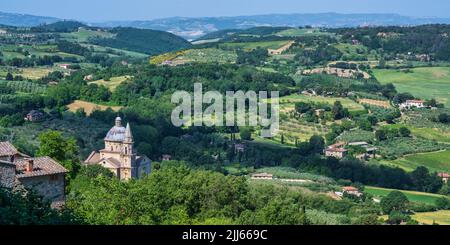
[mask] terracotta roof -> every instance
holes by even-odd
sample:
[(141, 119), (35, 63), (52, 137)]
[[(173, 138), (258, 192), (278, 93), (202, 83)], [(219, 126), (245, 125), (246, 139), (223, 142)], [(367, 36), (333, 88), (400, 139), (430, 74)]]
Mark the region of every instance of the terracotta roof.
[(326, 151), (331, 152), (347, 152), (347, 150), (343, 148), (329, 148), (327, 149), (326, 150)]
[(13, 167), (15, 167), (15, 164), (7, 161), (4, 161), (0, 160), (0, 165), (5, 165)]
[(345, 186), (347, 187), (343, 187), (343, 191), (358, 191), (358, 188), (350, 186)]
[(345, 143), (343, 142), (338, 142), (340, 143), (336, 143), (332, 145), (328, 146), (328, 149), (339, 148), (345, 145)]
[(9, 156), (19, 154), (19, 151), (9, 142), (0, 142), (0, 156)]
[(114, 167), (119, 168), (121, 167), (121, 163), (120, 161), (116, 159), (111, 157), (112, 158), (103, 159), (107, 162)]
[(438, 176), (442, 178), (450, 178), (450, 174), (444, 173), (438, 173)]
[(38, 158), (33, 158), (34, 161), (33, 166), (33, 171), (29, 172), (25, 172), (25, 166), (26, 160), (22, 159), (15, 162), (17, 174), (17, 178), (23, 178), (41, 176), (59, 174), (68, 172), (68, 170), (66, 169), (56, 161), (49, 157), (36, 157)]
[(97, 151), (93, 151), (87, 158), (84, 162), (87, 163), (95, 164), (99, 162), (100, 162), (101, 158), (100, 160), (100, 153), (96, 152)]

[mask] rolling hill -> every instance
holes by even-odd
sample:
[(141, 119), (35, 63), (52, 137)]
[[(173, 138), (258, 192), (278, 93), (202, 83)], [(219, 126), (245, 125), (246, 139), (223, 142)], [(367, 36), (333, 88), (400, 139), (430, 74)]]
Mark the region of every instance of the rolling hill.
[(146, 53), (146, 54), (153, 55), (174, 51), (191, 47), (191, 44), (183, 38), (167, 32), (146, 29), (126, 28), (115, 28), (109, 31), (115, 35), (109, 39), (109, 37), (103, 38), (99, 37), (90, 41), (97, 45), (105, 46), (115, 48), (131, 51)]

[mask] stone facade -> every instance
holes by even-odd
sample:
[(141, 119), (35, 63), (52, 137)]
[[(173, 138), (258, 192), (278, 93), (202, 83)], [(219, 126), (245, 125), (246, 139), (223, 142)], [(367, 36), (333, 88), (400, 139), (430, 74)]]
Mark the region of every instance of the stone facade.
[(7, 188), (11, 188), (14, 186), (15, 178), (15, 165), (9, 162), (1, 161), (0, 162), (0, 186), (2, 186)]
[(65, 174), (56, 174), (54, 175), (48, 175), (32, 177), (25, 177), (19, 179), (20, 184), (24, 186), (27, 189), (33, 190), (38, 195), (42, 197), (46, 201), (50, 201), (52, 208), (59, 208), (64, 206), (65, 200)]
[(9, 161), (4, 161), (0, 160), (0, 186), (8, 188), (17, 189), (25, 188), (27, 190), (31, 190), (46, 201), (50, 202), (53, 208), (61, 208), (65, 203), (65, 176), (68, 171), (61, 165), (50, 157), (41, 157), (31, 158), (19, 152), (8, 142), (0, 142), (0, 156), (5, 159), (9, 159)]

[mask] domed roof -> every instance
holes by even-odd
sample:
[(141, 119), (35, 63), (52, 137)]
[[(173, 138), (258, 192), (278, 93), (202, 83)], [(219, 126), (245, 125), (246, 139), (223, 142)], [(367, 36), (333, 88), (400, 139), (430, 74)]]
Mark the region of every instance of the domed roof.
[(105, 138), (105, 140), (110, 141), (124, 141), (126, 132), (126, 128), (122, 126), (120, 117), (117, 117), (115, 120), (115, 126), (110, 129), (107, 134)]
[(124, 141), (125, 137), (125, 134), (126, 128), (121, 126), (113, 126), (108, 132), (105, 138), (105, 140), (112, 141)]

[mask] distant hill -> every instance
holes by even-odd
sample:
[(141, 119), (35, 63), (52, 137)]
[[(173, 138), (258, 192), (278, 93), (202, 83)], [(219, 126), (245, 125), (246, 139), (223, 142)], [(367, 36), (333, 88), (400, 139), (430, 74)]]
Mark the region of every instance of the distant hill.
[(243, 29), (227, 29), (209, 33), (201, 37), (201, 39), (205, 40), (212, 39), (222, 39), (227, 37), (233, 34), (248, 35), (250, 35), (263, 36), (277, 33), (290, 28), (291, 27), (271, 27), (263, 26), (261, 27), (255, 27), (247, 29), (241, 30)]
[(80, 22), (74, 21), (59, 21), (54, 23), (37, 26), (32, 28), (33, 31), (42, 32), (73, 32), (78, 30), (78, 28), (82, 27), (86, 27), (88, 26)]
[(247, 16), (225, 17), (212, 17), (190, 18), (177, 17), (143, 21), (107, 22), (95, 24), (106, 27), (123, 26), (161, 30), (170, 32), (189, 39), (195, 39), (212, 32), (229, 29), (244, 29), (261, 26), (283, 26), (294, 27), (311, 25), (317, 27), (353, 27), (362, 26), (415, 25), (439, 23), (446, 24), (450, 24), (450, 18), (419, 18), (397, 15), (399, 14), (350, 14), (328, 13), (321, 13), (317, 14), (276, 14)]
[[(167, 31), (190, 40), (196, 39), (207, 34), (221, 30), (232, 29), (246, 29), (254, 27), (269, 26), (277, 26), (294, 27), (310, 25), (316, 27), (346, 27), (369, 26), (402, 26), (443, 23), (444, 24), (450, 24), (450, 18), (422, 18), (403, 16), (396, 14), (350, 14), (328, 13), (314, 13), (312, 14), (274, 14), (247, 16), (223, 17), (200, 17), (196, 18), (178, 17), (139, 21), (114, 21), (98, 23), (91, 23), (88, 25), (103, 27), (129, 27)], [(34, 26), (56, 22), (61, 20), (56, 18), (18, 14), (13, 14), (0, 12), (0, 24), (15, 26)]]
[(60, 19), (52, 17), (37, 16), (24, 14), (19, 14), (0, 12), (0, 24), (11, 26), (26, 27), (35, 26), (52, 23), (59, 21)]
[(145, 53), (150, 55), (154, 55), (178, 50), (191, 47), (191, 43), (180, 37), (170, 33), (162, 31), (144, 29), (128, 28), (115, 28), (109, 31), (116, 35), (112, 38), (97, 38), (89, 41), (98, 45), (121, 49), (132, 51)]

